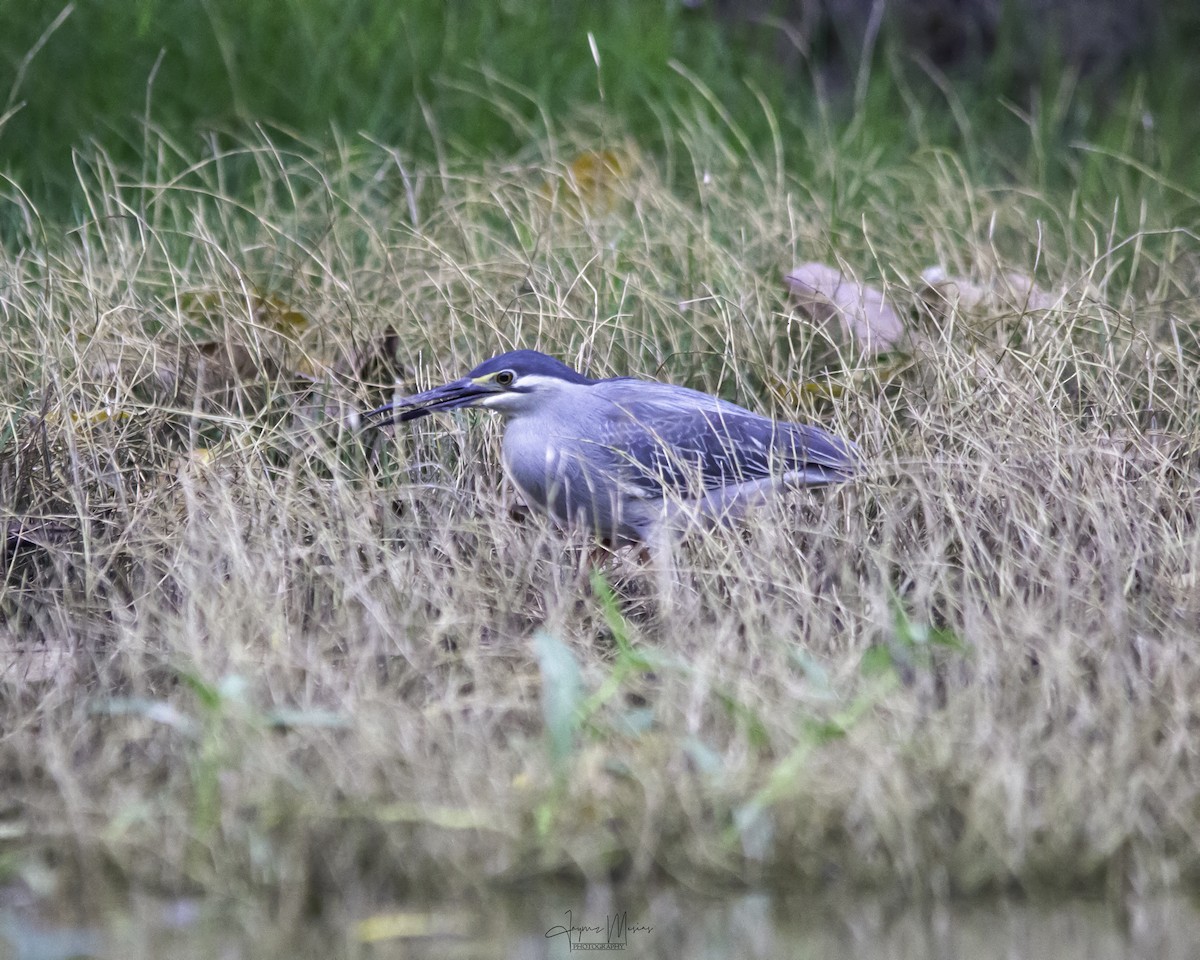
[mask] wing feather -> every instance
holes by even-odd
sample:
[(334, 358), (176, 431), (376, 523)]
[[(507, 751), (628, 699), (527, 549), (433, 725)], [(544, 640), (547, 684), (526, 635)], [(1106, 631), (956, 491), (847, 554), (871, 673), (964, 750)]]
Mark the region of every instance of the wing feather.
[(854, 445), (836, 438), (819, 427), (771, 420), (739, 406), (699, 392), (666, 384), (639, 381), (636, 393), (629, 390), (629, 379), (599, 382), (592, 389), (609, 402), (608, 411), (596, 433), (622, 483), (646, 496), (660, 496), (668, 492), (694, 499), (725, 487), (785, 476), (810, 484), (846, 480), (853, 473), (859, 456)]

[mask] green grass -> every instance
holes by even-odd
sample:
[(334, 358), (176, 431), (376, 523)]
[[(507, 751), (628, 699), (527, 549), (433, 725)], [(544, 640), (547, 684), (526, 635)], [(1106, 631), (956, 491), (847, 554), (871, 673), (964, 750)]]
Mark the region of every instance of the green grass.
[[(551, 141), (562, 127), (611, 135), (612, 119), (655, 154), (670, 150), (679, 126), (694, 123), (698, 106), (717, 102), (736, 123), (738, 144), (764, 157), (777, 150), (785, 168), (807, 180), (820, 179), (821, 145), (836, 142), (835, 164), (872, 157), (896, 165), (921, 149), (950, 149), (988, 183), (1001, 178), (1055, 194), (1081, 184), (1089, 195), (1110, 197), (1114, 165), (1067, 148), (1080, 139), (1149, 166), (1160, 176), (1180, 184), (1200, 184), (1200, 166), (1192, 147), (1200, 131), (1190, 98), (1199, 78), (1193, 56), (1197, 19), (1184, 9), (1169, 9), (1157, 44), (1129, 69), (1126, 88), (1080, 79), (1061, 63), (1028, 64), (1021, 31), (1011, 24), (986, 68), (941, 74), (916, 60), (886, 27), (873, 56), (842, 84), (829, 84), (823, 47), (781, 63), (784, 31), (765, 23), (723, 22), (711, 13), (655, 0), (548, 4), (302, 0), (246, 4), (224, 0), (142, 1), (114, 4), (93, 0), (29, 0), (0, 7), (0, 175), (0, 195), (23, 193), (52, 220), (70, 219), (82, 213), (77, 164), (98, 150), (150, 181), (163, 152), (193, 157), (212, 149), (233, 149), (257, 139), (260, 125), (279, 146), (297, 142), (333, 152), (373, 139), (418, 162), (521, 156), (533, 143)], [(255, 170), (226, 164), (224, 190), (241, 196), (252, 188)], [(667, 181), (679, 173), (668, 160)]]
[(146, 149), (149, 127), (162, 130), (193, 153), (197, 141), (208, 136), (224, 144), (243, 142), (263, 122), (281, 139), (289, 134), (329, 144), (366, 134), (426, 160), (449, 153), (506, 155), (526, 147), (531, 131), (545, 136), (547, 120), (587, 102), (632, 118), (643, 134), (657, 128), (659, 107), (687, 85), (669, 65), (677, 59), (743, 106), (756, 103), (742, 81), (748, 71), (778, 100), (782, 85), (743, 46), (726, 38), (709, 16), (690, 15), (677, 5), (628, 0), (604, 5), (425, 2), (398, 4), (296, 0), (280, 4), (143, 0), (117, 5), (85, 0), (66, 7), (57, 0), (38, 0), (0, 10), (0, 87), (16, 111), (0, 127), (0, 163), (39, 201), (63, 207), (61, 193), (76, 194), (71, 152), (94, 143), (130, 167), (151, 159)]
[[(202, 156), (154, 139), (134, 169), (93, 153), (80, 168), (81, 222), (72, 230), (17, 206), (22, 233), (1, 249), (0, 494), (6, 513), (0, 758), (5, 876), (102, 877), (135, 887), (276, 896), (282, 911), (311, 909), (353, 879), (377, 890), (450, 890), (559, 875), (970, 893), (995, 889), (1144, 890), (1200, 878), (1200, 807), (1191, 738), (1199, 683), (1196, 501), (1197, 237), (1175, 219), (1191, 200), (1159, 171), (1089, 150), (1055, 156), (1108, 190), (982, 176), (949, 149), (873, 150), (870, 126), (802, 132), (812, 165), (796, 174), (721, 120), (717, 108), (676, 102), (653, 152), (607, 114), (527, 136), (515, 158), (407, 160), (383, 148), (287, 146), (263, 135)], [(364, 435), (354, 416), (400, 387), (438, 382), (513, 344), (539, 347), (600, 374), (645, 373), (720, 393), (768, 413), (818, 420), (861, 443), (871, 466), (858, 483), (784, 497), (738, 527), (690, 537), (680, 548), (671, 599), (633, 555), (591, 568), (587, 541), (518, 515), (499, 468), (496, 424), (469, 414)], [(781, 274), (802, 260), (830, 261), (883, 288), (913, 329), (913, 346), (897, 356), (871, 358), (788, 307)], [(925, 307), (918, 276), (934, 263), (993, 290), (976, 310)], [(618, 150), (623, 175), (580, 199), (563, 178), (581, 150)], [(996, 278), (1009, 270), (1034, 275), (1053, 305), (1031, 309), (1006, 298)], [(802, 133), (766, 111), (782, 142)]]

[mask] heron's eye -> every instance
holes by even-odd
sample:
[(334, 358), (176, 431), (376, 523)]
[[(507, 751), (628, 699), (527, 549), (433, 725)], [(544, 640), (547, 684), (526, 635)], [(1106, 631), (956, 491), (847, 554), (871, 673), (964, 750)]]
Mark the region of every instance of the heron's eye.
[(515, 373), (510, 370), (503, 370), (495, 375), (494, 381), (498, 386), (506, 387), (512, 384), (515, 378)]

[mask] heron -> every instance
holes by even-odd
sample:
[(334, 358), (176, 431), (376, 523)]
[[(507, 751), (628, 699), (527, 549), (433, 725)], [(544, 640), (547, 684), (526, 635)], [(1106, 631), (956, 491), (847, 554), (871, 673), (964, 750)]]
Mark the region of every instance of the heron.
[(373, 424), (406, 422), (441, 411), (480, 406), (503, 417), (502, 461), (506, 474), (528, 504), (566, 527), (587, 529), (608, 546), (647, 545), (663, 530), (677, 530), (691, 523), (711, 524), (740, 516), (782, 489), (842, 483), (853, 478), (862, 463), (857, 446), (814, 425), (775, 420), (714, 396), (682, 386), (634, 377), (592, 378), (543, 353), (524, 348), (500, 354), (478, 365), (465, 376), (427, 391), (400, 397), (364, 415)]

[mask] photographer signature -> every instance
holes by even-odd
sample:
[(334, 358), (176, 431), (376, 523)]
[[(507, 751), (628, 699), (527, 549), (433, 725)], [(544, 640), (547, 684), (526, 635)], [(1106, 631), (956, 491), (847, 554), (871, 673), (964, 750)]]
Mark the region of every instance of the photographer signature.
[[(622, 949), (627, 942), (629, 932), (648, 932), (654, 929), (651, 925), (636, 924), (630, 925), (625, 911), (612, 915), (606, 915), (605, 924), (574, 924), (572, 911), (568, 909), (565, 913), (567, 920), (567, 924), (553, 926), (546, 931), (545, 938), (551, 938), (566, 935), (573, 949), (578, 946)], [(603, 935), (605, 939), (584, 941), (584, 935), (597, 938)], [(572, 940), (572, 934), (577, 934), (576, 938)]]

